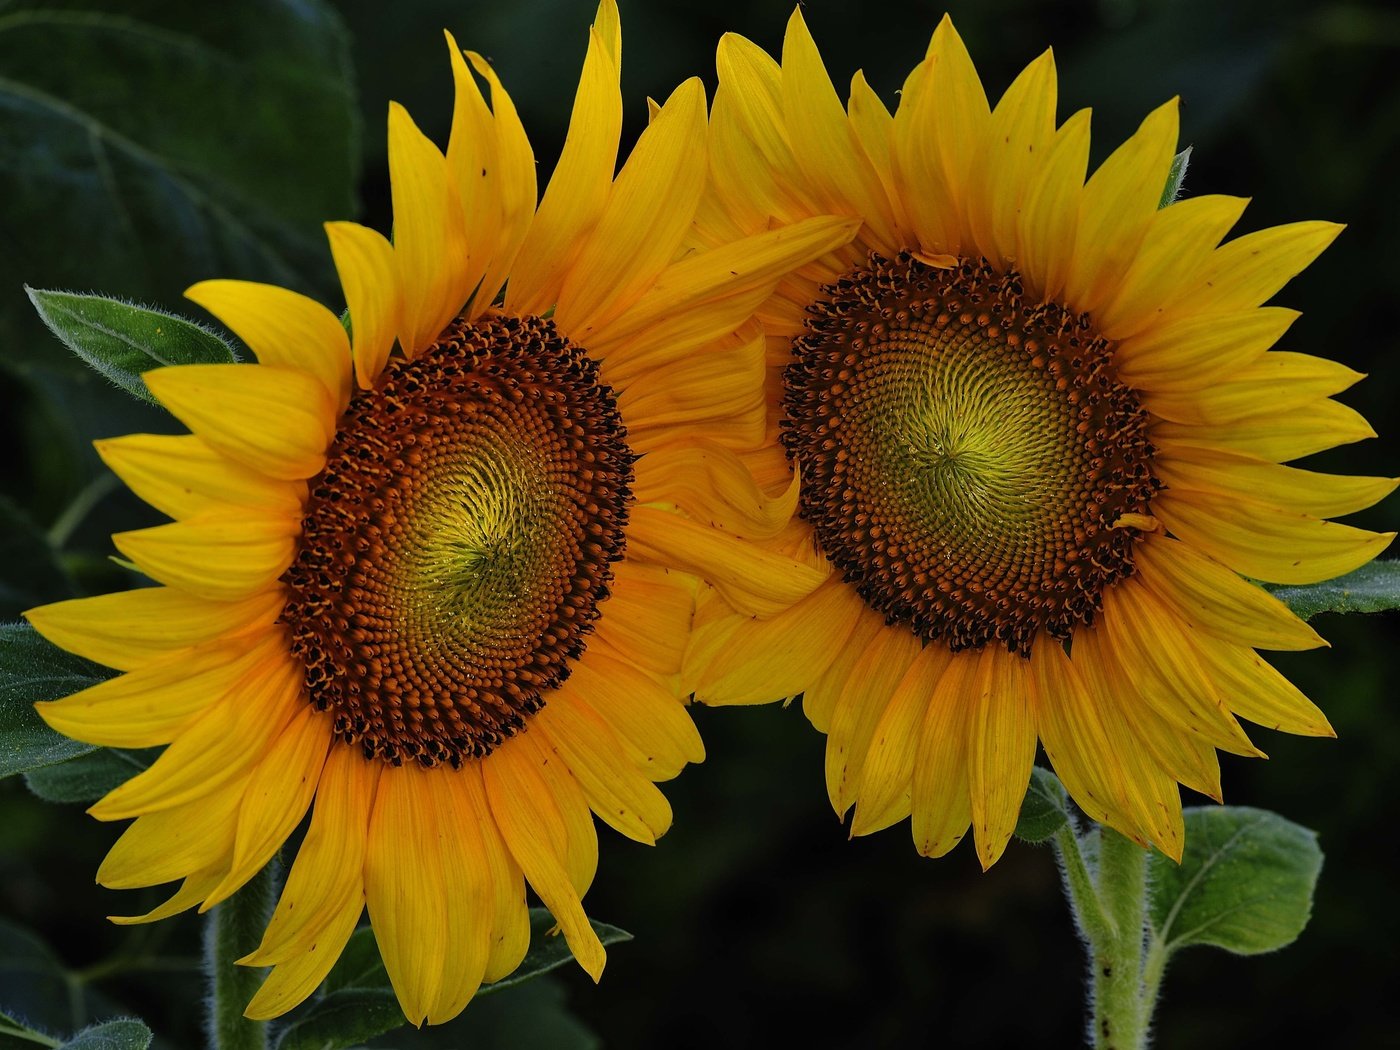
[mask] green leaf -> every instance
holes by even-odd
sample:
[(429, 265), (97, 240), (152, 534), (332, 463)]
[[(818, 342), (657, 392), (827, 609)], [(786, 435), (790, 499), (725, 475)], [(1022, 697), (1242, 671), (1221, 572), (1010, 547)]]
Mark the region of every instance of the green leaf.
[[(221, 5), (171, 4), (158, 0), (82, 0), (81, 7), (6, 8), (0, 27), (0, 194), (15, 222), (7, 225), (7, 241), (18, 244), (0, 259), (0, 282), (60, 286), (88, 285), (173, 303), (192, 278), (219, 276), (268, 280), (312, 290), (332, 279), (320, 221), (353, 215), (359, 136), (347, 35), (335, 10), (322, 0), (244, 0), (235, 19)], [(0, 305), (0, 335), (6, 326), (9, 301)]]
[(180, 316), (100, 296), (34, 289), (26, 286), (25, 290), (43, 321), (65, 346), (102, 375), (132, 395), (152, 404), (157, 404), (140, 375), (150, 369), (168, 365), (233, 363), (238, 359), (229, 344), (212, 332)]
[[(369, 927), (356, 930), (326, 981), (327, 993), (281, 1031), (276, 1050), (344, 1050), (406, 1023), (392, 990)], [(546, 909), (530, 909), (531, 946), (517, 970), (500, 981), (480, 988), (477, 998), (517, 985), (565, 965), (573, 958), (562, 936), (549, 934), (556, 922)], [(594, 921), (592, 926), (604, 946), (631, 940), (633, 936), (622, 929)]]
[(1049, 840), (1063, 827), (1072, 821), (1070, 804), (1066, 790), (1052, 771), (1034, 766), (1027, 793), (1024, 799), (1014, 834), (1022, 840), (1031, 843), (1041, 843)]
[(59, 564), (45, 534), (26, 513), (5, 497), (0, 494), (0, 619), (9, 619), (36, 605), (63, 599), (71, 595), (71, 585)]
[(154, 748), (135, 750), (99, 748), (91, 752), (68, 761), (27, 771), (25, 777), (27, 786), (38, 797), (49, 802), (65, 804), (94, 802), (150, 766), (160, 749)]
[(36, 1047), (58, 1047), (58, 1041), (25, 1023), (5, 1010), (0, 1009), (0, 1050), (32, 1050)]
[(113, 672), (52, 645), (27, 624), (0, 624), (0, 778), (66, 761), (94, 751), (94, 746), (63, 737), (45, 724), (34, 709), (34, 703), (63, 697), (112, 677)]
[(1180, 194), (1183, 181), (1188, 169), (1193, 148), (1189, 146), (1174, 157), (1169, 172), (1162, 196), (1159, 202), (1159, 208), (1165, 208), (1177, 200)]
[(1188, 808), (1185, 812), (1186, 849), (1180, 866), (1154, 851), (1151, 858), (1151, 920), (1155, 935), (1169, 951), (1196, 944), (1214, 945), (1243, 956), (1273, 951), (1292, 943), (1306, 926), (1323, 857), (1315, 833), (1268, 811), (1244, 807)]
[(342, 1050), (360, 1045), (366, 1040), (404, 1025), (407, 1021), (392, 991), (385, 989), (350, 988), (330, 993), (312, 1005), (310, 1009), (286, 1028), (276, 1042), (277, 1050)]
[(1302, 618), (1309, 619), (1321, 613), (1370, 613), (1400, 609), (1400, 558), (1381, 561), (1374, 561), (1350, 573), (1325, 582), (1304, 586), (1282, 586), (1269, 588), (1274, 595)]
[(107, 1022), (88, 1028), (60, 1046), (58, 1050), (147, 1050), (153, 1039), (152, 1031), (139, 1020), (127, 1018)]

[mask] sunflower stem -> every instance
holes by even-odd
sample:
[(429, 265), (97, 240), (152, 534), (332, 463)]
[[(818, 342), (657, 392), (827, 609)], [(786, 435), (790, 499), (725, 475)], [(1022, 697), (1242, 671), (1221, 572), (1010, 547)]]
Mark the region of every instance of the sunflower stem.
[(1055, 834), (1053, 841), (1059, 860), (1062, 878), (1073, 916), (1084, 939), (1092, 945), (1108, 939), (1111, 935), (1111, 927), (1102, 907), (1093, 875), (1085, 859), (1074, 827), (1066, 822)]
[(262, 980), (263, 972), (257, 968), (239, 967), (234, 961), (253, 951), (259, 943), (271, 915), (275, 892), (276, 862), (269, 864), (236, 893), (211, 911), (206, 920), (204, 943), (206, 976), (209, 988), (207, 1028), (210, 1050), (268, 1050), (267, 1023), (246, 1018), (243, 1012)]
[(1093, 1031), (1096, 1050), (1142, 1050), (1145, 1046), (1150, 1008), (1146, 1001), (1143, 968), (1147, 912), (1147, 850), (1107, 827), (1101, 827), (1100, 834), (1096, 893), (1108, 926), (1105, 937), (1089, 936), (1091, 952)]

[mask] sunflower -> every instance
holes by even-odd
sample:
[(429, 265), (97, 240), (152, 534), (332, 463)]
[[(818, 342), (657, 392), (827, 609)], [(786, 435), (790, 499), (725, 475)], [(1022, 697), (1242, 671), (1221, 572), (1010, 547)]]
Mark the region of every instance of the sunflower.
[(657, 786), (704, 753), (677, 687), (698, 582), (660, 554), (675, 529), (704, 540), (708, 521), (754, 524), (770, 506), (760, 493), (711, 481), (764, 431), (764, 335), (751, 315), (787, 270), (850, 239), (858, 222), (828, 216), (697, 250), (683, 246), (702, 193), (707, 153), (706, 97), (693, 79), (662, 105), (615, 177), (621, 123), (619, 14), (604, 0), (593, 28), (565, 148), (537, 208), (533, 154), (510, 99), (487, 62), (448, 39), (457, 94), (445, 156), (396, 104), (388, 115), (395, 241), (350, 222), (326, 226), (354, 334), (329, 309), (286, 289), (234, 281), (201, 282), (187, 293), (245, 340), (258, 364), (169, 367), (145, 374), (150, 391), (193, 433), (183, 436), (132, 435), (98, 444), (106, 464), (173, 523), (114, 536), (116, 547), (159, 586), (44, 606), (26, 615), (54, 643), (124, 673), (39, 710), (52, 727), (79, 739), (120, 748), (169, 745), (152, 765), (91, 807), (100, 820), (135, 818), (99, 869), (99, 882), (120, 889), (184, 880), (169, 901), (131, 923), (225, 900), (266, 864), (312, 808), (308, 827), (261, 945), (243, 963), (273, 967), (247, 1013), (265, 1019), (299, 1004), (326, 976), (366, 908), (397, 996), (409, 1021), (439, 1023), (458, 1014), (480, 986), (511, 973), (528, 947), (527, 884), (550, 909), (579, 964), (597, 980), (605, 954), (579, 903), (596, 871), (595, 815), (629, 838), (652, 844), (672, 818)]
[(863, 226), (850, 244), (790, 274), (759, 312), (769, 333), (767, 441), (743, 457), (765, 492), (801, 482), (795, 519), (751, 556), (784, 591), (705, 589), (683, 671), (685, 686), (707, 703), (754, 703), (802, 694), (807, 717), (828, 736), (825, 769), (830, 802), (860, 836), (910, 817), (916, 849), (941, 856), (972, 828), (983, 867), (999, 858), (1014, 827), (1039, 742), (1079, 805), (1092, 817), (1179, 859), (1184, 840), (1178, 783), (1220, 800), (1217, 750), (1259, 756), (1235, 716), (1290, 733), (1333, 735), (1323, 714), (1254, 651), (1324, 645), (1311, 628), (1249, 579), (1305, 584), (1342, 574), (1375, 557), (1392, 538), (1324, 520), (1369, 506), (1396, 488), (1395, 479), (1332, 476), (1281, 465), (1284, 461), (1375, 435), (1358, 413), (1331, 399), (1360, 376), (1330, 361), (1272, 348), (1297, 314), (1266, 302), (1330, 243), (1341, 227), (1305, 221), (1221, 241), (1243, 213), (1244, 199), (1208, 195), (1159, 207), (1177, 145), (1177, 101), (1162, 106), (1086, 180), (1089, 112), (1056, 125), (1056, 73), (1049, 51), (1028, 65), (993, 109), (953, 24), (945, 17), (891, 114), (858, 72), (843, 107), (799, 13), (792, 14), (779, 63), (738, 35), (721, 40), (711, 126), (711, 183), (697, 229), (709, 244), (824, 212), (860, 217)]

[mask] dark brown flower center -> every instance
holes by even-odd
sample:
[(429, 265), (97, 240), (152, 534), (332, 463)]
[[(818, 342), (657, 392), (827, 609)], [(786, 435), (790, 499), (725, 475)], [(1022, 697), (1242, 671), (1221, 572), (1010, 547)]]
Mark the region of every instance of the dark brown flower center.
[(543, 704), (542, 693), (565, 680), (609, 591), (611, 564), (623, 555), (633, 459), (612, 390), (600, 382), (595, 364), (545, 319), (491, 317), (451, 324), (437, 344), (412, 361), (393, 359), (373, 389), (356, 391), (342, 419), (323, 471), (312, 480), (297, 555), (283, 578), (290, 594), (284, 613), (312, 704), (334, 716), (334, 730), (343, 740), (396, 765), (409, 758), (428, 766), (487, 755)]
[(783, 444), (804, 482), (799, 513), (814, 526), (820, 547), (871, 607), (927, 640), (938, 640), (954, 650), (978, 649), (995, 640), (1024, 655), (1039, 631), (1067, 639), (1077, 624), (1091, 624), (1105, 588), (1133, 572), (1134, 515), (1145, 514), (1155, 488), (1146, 414), (1134, 392), (1118, 381), (1111, 359), (1114, 345), (1094, 332), (1087, 319), (1053, 303), (1024, 302), (1016, 273), (999, 273), (980, 260), (937, 269), (904, 254), (892, 262), (872, 255), (869, 265), (822, 289), (784, 374)]

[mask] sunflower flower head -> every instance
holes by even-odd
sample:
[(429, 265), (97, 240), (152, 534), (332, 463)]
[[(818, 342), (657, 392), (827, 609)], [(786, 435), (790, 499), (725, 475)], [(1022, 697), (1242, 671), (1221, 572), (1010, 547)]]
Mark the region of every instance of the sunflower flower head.
[(699, 582), (666, 553), (673, 531), (704, 541), (710, 522), (787, 516), (740, 471), (736, 452), (762, 436), (764, 336), (751, 314), (785, 272), (850, 240), (858, 221), (829, 216), (696, 248), (685, 243), (702, 196), (708, 145), (705, 93), (696, 79), (683, 84), (659, 110), (618, 173), (620, 24), (613, 0), (603, 0), (593, 27), (563, 154), (537, 207), (532, 148), (492, 66), (448, 39), (457, 98), (445, 155), (396, 104), (388, 115), (394, 239), (344, 221), (326, 226), (354, 335), (326, 307), (286, 289), (234, 281), (204, 281), (187, 293), (244, 339), (258, 364), (172, 367), (145, 374), (149, 389), (192, 433), (180, 437), (133, 435), (99, 443), (105, 463), (173, 523), (116, 535), (118, 549), (159, 586), (45, 606), (27, 616), (48, 639), (124, 674), (40, 709), (66, 735), (117, 748), (168, 745), (154, 764), (91, 807), (100, 820), (134, 819), (98, 871), (99, 882), (116, 889), (182, 881), (171, 899), (133, 923), (223, 901), (266, 864), (311, 811), (306, 832), (261, 945), (242, 962), (273, 968), (247, 1013), (275, 1017), (305, 999), (324, 979), (366, 909), (407, 1019), (438, 1024), (458, 1014), (479, 988), (514, 971), (529, 945), (526, 885), (549, 907), (578, 962), (597, 980), (605, 953), (580, 904), (598, 864), (594, 814), (624, 835), (650, 844), (669, 827), (672, 812), (657, 786), (704, 752), (680, 697), (679, 675)]
[(1225, 240), (1247, 202), (1211, 195), (1160, 206), (1178, 141), (1177, 101), (1161, 105), (1088, 179), (1089, 113), (1057, 123), (1055, 65), (1049, 51), (1030, 64), (992, 107), (962, 41), (945, 17), (891, 113), (857, 72), (843, 106), (799, 12), (792, 15), (779, 62), (734, 34), (721, 40), (712, 120), (711, 185), (698, 225), (700, 238), (718, 240), (828, 212), (858, 217), (863, 225), (850, 244), (788, 275), (761, 311), (768, 334), (769, 436), (743, 456), (756, 479), (771, 490), (801, 477), (795, 519), (755, 547), (754, 600), (707, 587), (684, 668), (685, 685), (708, 703), (754, 703), (802, 693), (807, 716), (828, 735), (826, 774), (831, 803), (864, 835), (909, 817), (918, 852), (941, 856), (972, 830), (984, 867), (998, 859), (1013, 830), (1039, 742), (1078, 803), (1091, 816), (1179, 858), (1184, 840), (1178, 783), (1220, 799), (1217, 750), (1259, 756), (1235, 716), (1293, 733), (1331, 735), (1323, 714), (1254, 652), (1323, 645), (1313, 630), (1250, 580), (1306, 584), (1345, 573), (1376, 556), (1393, 538), (1325, 520), (1370, 506), (1396, 488), (1395, 479), (1318, 475), (1282, 463), (1374, 434), (1358, 413), (1331, 399), (1361, 377), (1334, 362), (1272, 348), (1297, 314), (1267, 302), (1338, 235), (1334, 223), (1302, 222)]

